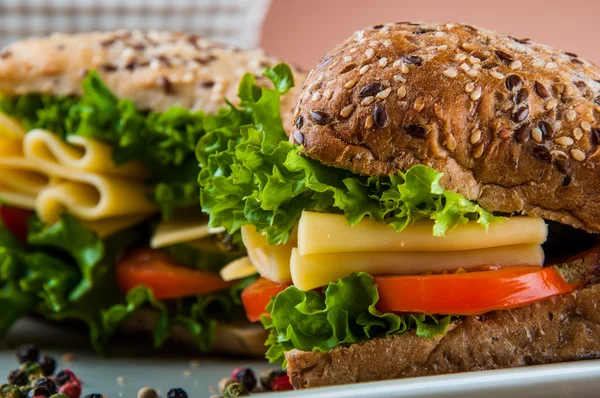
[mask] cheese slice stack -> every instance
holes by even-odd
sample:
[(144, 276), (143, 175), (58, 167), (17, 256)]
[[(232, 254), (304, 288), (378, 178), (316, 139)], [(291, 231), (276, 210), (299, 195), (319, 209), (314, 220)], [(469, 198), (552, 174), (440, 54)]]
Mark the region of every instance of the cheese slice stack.
[(429, 272), (443, 272), (463, 268), (467, 270), (489, 265), (501, 267), (516, 266), (543, 266), (544, 255), (541, 245), (547, 238), (547, 227), (542, 218), (522, 217), (511, 217), (504, 221), (491, 224), (487, 232), (475, 221), (459, 226), (442, 237), (432, 236), (433, 222), (429, 220), (419, 221), (399, 233), (386, 224), (368, 219), (363, 220), (355, 226), (349, 226), (343, 215), (309, 212), (304, 212), (299, 222), (297, 234), (284, 246), (268, 246), (265, 239), (252, 227), (245, 226), (241, 231), (252, 262), (262, 276), (278, 282), (293, 282), (295, 286), (303, 290), (308, 290), (326, 285), (353, 272), (366, 272), (372, 275), (411, 275)]

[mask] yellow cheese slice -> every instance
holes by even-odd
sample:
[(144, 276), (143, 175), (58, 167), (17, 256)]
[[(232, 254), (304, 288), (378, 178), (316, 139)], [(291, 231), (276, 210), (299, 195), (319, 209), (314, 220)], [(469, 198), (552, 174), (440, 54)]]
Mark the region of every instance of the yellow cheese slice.
[(256, 274), (257, 272), (252, 263), (249, 257), (242, 257), (231, 262), (225, 266), (220, 270), (220, 275), (224, 281), (230, 281), (240, 279)]
[(188, 216), (180, 215), (171, 219), (160, 222), (155, 230), (150, 242), (151, 248), (159, 248), (169, 246), (180, 243), (184, 243), (198, 240), (217, 233), (224, 232), (225, 228), (209, 228), (206, 217), (192, 215)]
[(269, 246), (266, 239), (261, 233), (257, 232), (255, 227), (250, 225), (246, 225), (241, 228), (242, 238), (250, 259), (260, 275), (270, 280), (280, 282), (291, 282), (290, 267), (290, 260), (292, 249), (297, 246), (297, 229), (294, 229), (287, 243), (283, 245), (273, 246)]
[(19, 122), (12, 118), (0, 112), (0, 139), (9, 138), (17, 138), (19, 139), (25, 136), (26, 132)]
[(542, 244), (547, 238), (547, 227), (543, 219), (530, 217), (509, 217), (506, 221), (491, 223), (487, 233), (475, 220), (446, 233), (445, 237), (432, 236), (433, 222), (429, 220), (424, 220), (411, 225), (401, 232), (397, 232), (387, 224), (365, 218), (353, 227), (348, 224), (343, 215), (311, 212), (304, 211), (301, 217), (298, 229), (298, 248), (300, 254), (375, 251), (460, 251), (521, 244)]
[(307, 290), (326, 285), (354, 272), (366, 272), (372, 275), (413, 275), (428, 272), (440, 272), (453, 270), (461, 268), (468, 270), (484, 265), (511, 266), (523, 265), (532, 266), (542, 266), (544, 259), (544, 253), (540, 244), (526, 244), (456, 252), (360, 252), (326, 253), (301, 255), (298, 249), (292, 250), (291, 263), (291, 273), (293, 284), (300, 289)]

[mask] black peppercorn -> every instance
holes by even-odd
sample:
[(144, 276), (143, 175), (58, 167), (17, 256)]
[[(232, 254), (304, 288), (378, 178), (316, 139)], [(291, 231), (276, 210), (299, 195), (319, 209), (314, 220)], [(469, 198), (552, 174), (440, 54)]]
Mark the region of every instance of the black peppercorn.
[(56, 385), (61, 386), (68, 382), (70, 378), (69, 374), (67, 373), (63, 370), (60, 370), (56, 375), (54, 379), (56, 384)]
[(47, 389), (43, 387), (36, 387), (32, 389), (31, 389), (28, 394), (27, 396), (28, 398), (41, 397), (41, 396), (46, 397), (50, 397), (51, 395)]
[(88, 395), (84, 398), (103, 398), (103, 395), (97, 393), (93, 393)]
[(35, 382), (34, 387), (40, 387), (44, 388), (52, 395), (58, 392), (58, 390), (55, 383), (52, 379), (46, 378), (42, 377), (44, 378), (40, 378)]
[(56, 368), (56, 364), (55, 360), (51, 357), (44, 355), (42, 355), (39, 360), (38, 363), (40, 366), (45, 376), (50, 376), (54, 374)]
[(10, 372), (7, 378), (9, 384), (11, 384), (17, 386), (25, 386), (28, 382), (28, 378), (25, 372), (22, 371), (17, 369)]
[(188, 394), (183, 389), (179, 388), (174, 388), (170, 390), (169, 390), (167, 394), (167, 398), (188, 398)]
[(232, 377), (239, 383), (243, 385), (248, 391), (252, 391), (256, 385), (257, 381), (254, 372), (249, 368), (236, 368), (232, 373)]
[(16, 356), (20, 365), (26, 362), (36, 362), (39, 356), (39, 351), (37, 347), (33, 345), (22, 345), (17, 349)]

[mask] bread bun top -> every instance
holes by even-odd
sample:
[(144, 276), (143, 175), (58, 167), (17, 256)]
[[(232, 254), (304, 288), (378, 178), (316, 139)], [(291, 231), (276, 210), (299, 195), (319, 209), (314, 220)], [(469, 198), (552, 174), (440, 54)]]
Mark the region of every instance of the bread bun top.
[[(241, 51), (194, 35), (168, 32), (119, 31), (86, 33), (71, 35), (57, 34), (44, 38), (34, 38), (12, 44), (0, 52), (0, 93), (11, 95), (38, 93), (58, 95), (81, 94), (81, 82), (87, 70), (97, 70), (107, 85), (118, 97), (131, 99), (139, 109), (162, 112), (175, 104), (191, 110), (202, 110), (208, 113), (214, 113), (229, 100), (236, 104), (238, 84), (242, 76), (248, 72), (255, 74), (260, 85), (270, 85), (270, 81), (261, 75), (263, 69), (280, 62), (258, 50)], [(293, 93), (283, 99), (282, 109), (291, 112), (295, 99)], [(306, 75), (295, 69), (297, 84), (302, 82)]]
[(462, 24), (428, 24), (396, 23), (375, 26), (356, 33), (325, 56), (305, 81), (294, 115), (295, 124), (290, 139), (304, 146), (304, 154), (325, 164), (350, 170), (362, 175), (384, 175), (407, 169), (420, 162), (445, 173), (441, 183), (492, 211), (540, 216), (592, 232), (600, 232), (600, 68), (574, 54), (488, 30)]

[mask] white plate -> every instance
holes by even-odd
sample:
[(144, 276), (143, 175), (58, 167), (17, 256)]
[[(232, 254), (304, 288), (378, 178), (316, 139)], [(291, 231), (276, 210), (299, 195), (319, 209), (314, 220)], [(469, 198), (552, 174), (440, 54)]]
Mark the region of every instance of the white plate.
[[(264, 360), (202, 358), (196, 368), (189, 361), (194, 358), (192, 354), (163, 352), (159, 357), (149, 351), (127, 350), (120, 346), (116, 355), (109, 358), (101, 358), (86, 348), (84, 336), (28, 320), (19, 323), (5, 342), (10, 346), (33, 341), (39, 342), (41, 347), (50, 347), (42, 352), (58, 357), (69, 351), (76, 356), (72, 363), (59, 362), (59, 368), (68, 367), (84, 380), (84, 394), (99, 392), (111, 398), (122, 397), (135, 397), (138, 389), (146, 385), (161, 390), (163, 398), (171, 387), (183, 387), (191, 397), (208, 397), (214, 393), (210, 387), (216, 388), (219, 379), (228, 375), (235, 366), (248, 366), (258, 372), (269, 367)], [(354, 398), (358, 397), (465, 398), (511, 398), (550, 397), (572, 398), (600, 397), (600, 360), (589, 360), (578, 362), (502, 370), (427, 377), (331, 387), (277, 394), (282, 397)], [(0, 378), (5, 376), (12, 369), (17, 367), (13, 348), (0, 349)], [(117, 382), (119, 377), (124, 377), (124, 385)]]

